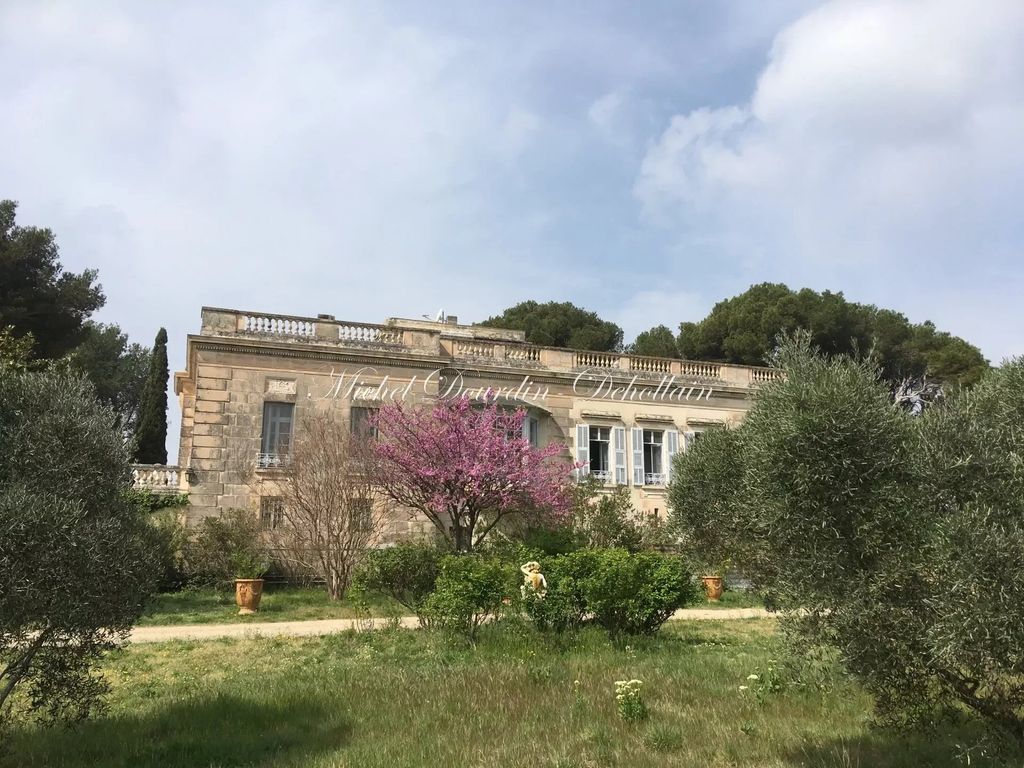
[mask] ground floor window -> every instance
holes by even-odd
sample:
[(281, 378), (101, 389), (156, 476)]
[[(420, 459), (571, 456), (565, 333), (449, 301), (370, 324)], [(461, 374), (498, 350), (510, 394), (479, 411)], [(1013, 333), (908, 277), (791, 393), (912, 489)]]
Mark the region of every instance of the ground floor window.
[(360, 437), (368, 437), (375, 440), (377, 436), (377, 428), (375, 422), (377, 412), (377, 408), (359, 406), (352, 406), (350, 410), (351, 431), (353, 435)]
[(279, 497), (265, 496), (260, 498), (260, 524), (263, 529), (274, 529), (280, 526), (283, 520), (283, 510), (284, 512), (283, 500)]

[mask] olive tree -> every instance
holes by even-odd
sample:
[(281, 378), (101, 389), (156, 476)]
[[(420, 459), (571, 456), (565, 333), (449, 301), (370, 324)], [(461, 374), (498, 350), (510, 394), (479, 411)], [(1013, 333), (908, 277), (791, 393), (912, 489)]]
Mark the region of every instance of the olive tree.
[(838, 649), (846, 668), (874, 694), (880, 720), (892, 724), (935, 722), (939, 717), (972, 711), (1004, 734), (1024, 743), (1024, 466), (1024, 361), (1018, 360), (989, 375), (974, 391), (957, 393), (916, 417), (892, 402), (889, 389), (869, 363), (845, 357), (826, 358), (815, 353), (804, 336), (784, 342), (779, 357), (787, 376), (762, 388), (742, 428), (700, 442), (674, 465), (671, 492), (674, 525), (692, 548), (706, 547), (733, 556), (755, 583), (784, 611), (787, 634), (801, 646), (826, 644)]
[(98, 705), (106, 684), (94, 670), (103, 653), (123, 640), (138, 617), (156, 576), (152, 564), (155, 558), (153, 531), (129, 498), (129, 453), (113, 410), (97, 404), (94, 390), (85, 380), (61, 369), (25, 373), (0, 363), (0, 545), (0, 715), (33, 714), (45, 720), (84, 718)]

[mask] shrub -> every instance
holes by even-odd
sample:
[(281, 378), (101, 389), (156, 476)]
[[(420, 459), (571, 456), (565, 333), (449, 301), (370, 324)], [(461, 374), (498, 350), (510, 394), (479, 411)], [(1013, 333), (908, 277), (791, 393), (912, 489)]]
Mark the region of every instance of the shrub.
[(545, 564), (548, 589), (545, 598), (526, 600), (526, 610), (540, 629), (561, 631), (576, 628), (590, 617), (612, 635), (627, 634), (654, 634), (676, 609), (696, 600), (697, 594), (691, 576), (677, 557), (652, 552), (632, 553), (619, 549), (583, 550), (552, 559)]
[(59, 369), (24, 374), (0, 363), (0, 648), (0, 714), (27, 710), (48, 719), (81, 719), (97, 707), (108, 683), (93, 670), (105, 652), (127, 637), (155, 583), (153, 530), (125, 496), (130, 484), (128, 451), (113, 411), (98, 404), (91, 384)]
[(736, 497), (741, 491), (744, 468), (742, 462), (742, 429), (713, 429), (705, 432), (687, 453), (686, 462), (677, 462), (673, 468), (669, 489), (670, 513), (667, 527), (677, 536), (680, 550), (688, 562), (703, 564), (721, 563), (732, 557), (744, 559), (737, 550), (748, 542), (734, 534), (737, 527), (745, 523), (746, 519), (736, 520), (734, 516), (744, 516), (746, 511)]
[(542, 569), (549, 588), (542, 600), (531, 596), (524, 600), (524, 608), (539, 630), (562, 632), (579, 628), (587, 618), (589, 613), (586, 588), (588, 581), (596, 570), (599, 553), (595, 550), (581, 550), (542, 561)]
[(184, 557), (188, 536), (187, 528), (174, 510), (164, 510), (147, 515), (155, 534), (158, 581), (157, 589), (161, 592), (175, 591), (180, 589), (188, 582)]
[(435, 588), (425, 602), (424, 609), (432, 624), (474, 640), (478, 629), (487, 620), (497, 617), (505, 599), (510, 598), (514, 579), (507, 564), (495, 558), (482, 555), (446, 555), (440, 560), (438, 577)]
[(561, 555), (582, 549), (621, 548), (632, 552), (672, 547), (675, 543), (675, 535), (656, 518), (640, 515), (632, 504), (629, 487), (617, 486), (608, 492), (597, 479), (588, 475), (572, 487), (571, 516), (541, 524), (531, 522), (508, 531), (528, 547), (543, 555)]
[(227, 509), (219, 515), (205, 518), (187, 541), (185, 548), (185, 561), (189, 584), (193, 586), (210, 586), (225, 587), (236, 577), (253, 578), (259, 577), (243, 575), (259, 572), (261, 576), (268, 568), (266, 552), (257, 517), (248, 511), (239, 509)]
[(423, 626), (428, 622), (424, 607), (424, 603), (435, 587), (439, 572), (439, 562), (445, 551), (433, 544), (421, 542), (408, 542), (385, 548), (371, 550), (367, 552), (354, 577), (353, 586), (359, 591), (373, 593), (390, 597), (416, 615)]
[(586, 605), (597, 623), (612, 634), (654, 634), (676, 610), (698, 599), (693, 580), (678, 557), (656, 553), (629, 553), (623, 550), (611, 549), (597, 553), (595, 570), (584, 582)]

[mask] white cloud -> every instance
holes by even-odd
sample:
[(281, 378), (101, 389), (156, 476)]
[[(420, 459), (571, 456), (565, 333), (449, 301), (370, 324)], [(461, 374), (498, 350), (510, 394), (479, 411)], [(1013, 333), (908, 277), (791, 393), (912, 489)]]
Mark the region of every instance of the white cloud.
[[(954, 327), (977, 309), (965, 303), (958, 311), (959, 271), (977, 277), (979, 269), (1000, 271), (1010, 257), (1006, 241), (1017, 241), (1020, 195), (1024, 187), (1024, 5), (1016, 0), (995, 0), (978, 5), (951, 0), (837, 0), (807, 14), (780, 32), (748, 102), (725, 107), (701, 108), (676, 116), (647, 152), (633, 190), (652, 217), (682, 224), (688, 234), (709, 233), (738, 258), (761, 251), (764, 272), (843, 279), (837, 287), (866, 293), (868, 299), (896, 303), (921, 271), (942, 270), (949, 282), (930, 280), (931, 294), (951, 312)], [(860, 285), (864, 269), (892, 270), (892, 279), (867, 287)], [(987, 350), (996, 357), (1010, 349), (993, 347)]]

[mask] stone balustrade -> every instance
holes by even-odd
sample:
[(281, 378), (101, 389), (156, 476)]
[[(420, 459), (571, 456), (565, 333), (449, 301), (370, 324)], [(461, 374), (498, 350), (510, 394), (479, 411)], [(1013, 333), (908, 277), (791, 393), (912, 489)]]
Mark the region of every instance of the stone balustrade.
[(668, 358), (645, 357), (629, 356), (629, 369), (632, 371), (638, 371), (652, 373), (670, 374), (672, 371), (672, 360)]
[(719, 364), (690, 361), (680, 361), (680, 375), (687, 378), (708, 379), (716, 380), (721, 378), (721, 371), (723, 366)]
[(392, 345), (403, 345), (403, 332), (399, 329), (380, 325), (353, 323), (338, 323), (338, 338), (341, 343), (354, 343)]
[(178, 493), (187, 489), (186, 474), (180, 467), (171, 465), (150, 465), (138, 464), (132, 466), (132, 474), (133, 488), (161, 492), (169, 492)]
[(620, 355), (606, 353), (578, 351), (575, 354), (575, 367), (583, 369), (591, 368), (598, 369), (620, 369)]
[(664, 377), (749, 389), (780, 378), (783, 374), (778, 369), (538, 346), (526, 343), (521, 332), (417, 320), (391, 319), (385, 325), (339, 321), (329, 314), (312, 318), (203, 307), (201, 335), (246, 337), (253, 339), (330, 345), (357, 348), (381, 348), (404, 354), (423, 355), (479, 364), (575, 373), (582, 371), (615, 372), (624, 377), (636, 377), (656, 381)]
[(315, 326), (314, 322), (304, 319), (272, 315), (254, 315), (244, 314), (239, 316), (239, 332), (269, 336), (274, 336), (308, 338), (315, 336)]
[(782, 370), (770, 368), (748, 368), (750, 385), (758, 385), (782, 379), (785, 376)]

